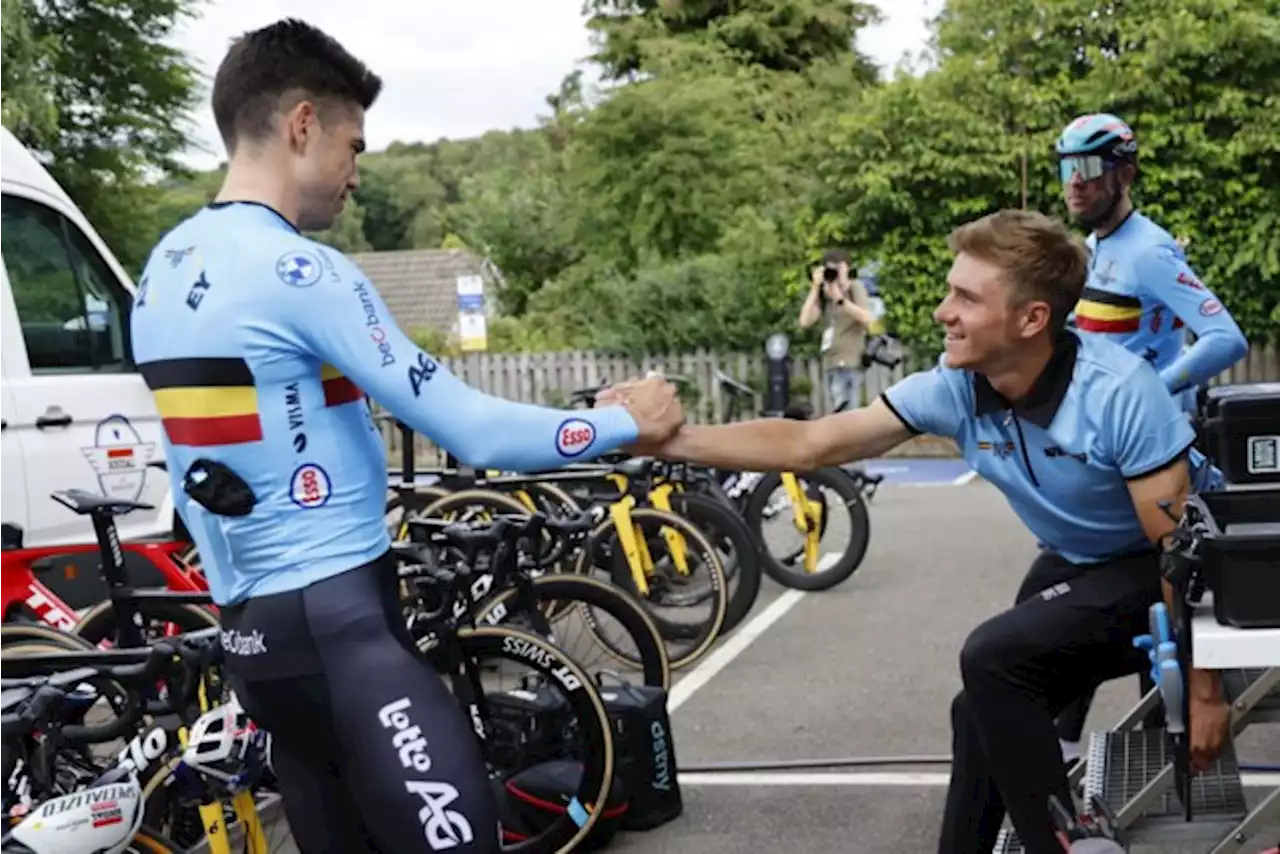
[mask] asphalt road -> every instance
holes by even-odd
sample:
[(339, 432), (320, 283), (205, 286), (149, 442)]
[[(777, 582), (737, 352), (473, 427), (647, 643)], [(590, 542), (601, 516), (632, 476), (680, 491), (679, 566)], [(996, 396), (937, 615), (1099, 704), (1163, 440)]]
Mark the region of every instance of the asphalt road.
[[(810, 595), (784, 591), (767, 579), (751, 618), (719, 646), (728, 650), (679, 675), (672, 692), (672, 720), (685, 809), (681, 817), (655, 830), (620, 834), (610, 849), (633, 854), (735, 854), (778, 851), (880, 854), (935, 851), (948, 769), (944, 766), (832, 769), (825, 778), (797, 778), (796, 772), (704, 774), (715, 763), (843, 757), (945, 755), (950, 753), (949, 703), (959, 686), (957, 653), (967, 633), (982, 620), (1009, 605), (1035, 547), (993, 487), (940, 470), (921, 477), (932, 486), (884, 486), (871, 506), (872, 536), (867, 558), (854, 576), (838, 589)], [(1138, 698), (1135, 678), (1104, 685), (1093, 707), (1089, 728), (1107, 728)], [(1245, 733), (1236, 745), (1242, 759), (1280, 764), (1280, 727), (1257, 727)], [(1207, 852), (1208, 846), (1134, 846), (1136, 854)], [(910, 473), (894, 472), (894, 482), (911, 483)], [(777, 618), (761, 632), (759, 620)], [(1262, 838), (1245, 852), (1262, 849)]]
[[(615, 848), (628, 854), (733, 853), (749, 851), (863, 852), (935, 852), (945, 790), (946, 766), (832, 769), (835, 778), (796, 781), (788, 773), (709, 775), (696, 770), (717, 763), (844, 757), (945, 755), (950, 753), (949, 703), (960, 686), (956, 654), (971, 627), (1008, 605), (1034, 553), (1034, 544), (995, 489), (979, 481), (965, 485), (882, 489), (872, 504), (872, 541), (863, 565), (845, 585), (826, 592), (800, 595), (794, 605), (719, 672), (684, 698), (678, 681), (672, 697), (682, 699), (672, 716), (686, 812), (678, 819), (652, 831), (620, 835)], [(1137, 700), (1137, 678), (1104, 685), (1092, 709), (1089, 728), (1108, 728)], [(1236, 747), (1242, 759), (1280, 764), (1280, 727), (1259, 727), (1244, 733)], [(1208, 850), (1208, 846), (1135, 846), (1134, 851), (1182, 854)], [(767, 579), (755, 614), (784, 592)], [(909, 784), (909, 770), (924, 772), (923, 783)], [(877, 781), (867, 771), (890, 774)], [(699, 680), (696, 669), (681, 678)]]

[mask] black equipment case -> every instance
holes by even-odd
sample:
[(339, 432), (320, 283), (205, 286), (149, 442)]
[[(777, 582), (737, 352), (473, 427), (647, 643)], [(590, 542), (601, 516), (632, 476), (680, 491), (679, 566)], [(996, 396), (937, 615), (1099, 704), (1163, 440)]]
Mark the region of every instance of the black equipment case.
[(1201, 393), (1200, 447), (1223, 473), (1227, 481), (1234, 484), (1269, 483), (1280, 484), (1280, 382), (1212, 386)]

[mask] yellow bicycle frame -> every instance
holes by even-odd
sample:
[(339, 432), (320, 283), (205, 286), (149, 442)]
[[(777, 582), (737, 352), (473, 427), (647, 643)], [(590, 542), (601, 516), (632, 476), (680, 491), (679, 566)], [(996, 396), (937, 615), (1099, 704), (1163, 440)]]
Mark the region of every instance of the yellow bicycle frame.
[(805, 537), (804, 556), (804, 571), (811, 573), (817, 570), (821, 532), (822, 511), (823, 507), (821, 502), (809, 499), (801, 487), (796, 475), (792, 472), (781, 472), (782, 483), (790, 499), (794, 515), (793, 520), (798, 531)]
[[(237, 820), (245, 835), (247, 854), (270, 854), (264, 829), (252, 792), (245, 790), (233, 795), (232, 804)], [(200, 804), (198, 808), (205, 834), (209, 854), (232, 854), (230, 835), (225, 820), (225, 806), (221, 799), (215, 799), (210, 802)], [(199, 686), (199, 704), (202, 715), (210, 709), (206, 687), (206, 679), (202, 675)], [(188, 729), (182, 726), (177, 733), (181, 746), (185, 748), (188, 741)]]

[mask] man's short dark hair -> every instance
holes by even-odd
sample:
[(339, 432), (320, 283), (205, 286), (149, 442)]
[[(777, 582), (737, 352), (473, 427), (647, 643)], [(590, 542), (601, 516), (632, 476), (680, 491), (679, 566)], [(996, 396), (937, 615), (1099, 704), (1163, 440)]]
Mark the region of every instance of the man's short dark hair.
[(842, 262), (848, 265), (852, 265), (851, 257), (847, 251), (839, 248), (825, 250), (822, 261), (823, 265), (834, 265)]
[(243, 140), (257, 141), (267, 137), (277, 112), (290, 109), (302, 100), (314, 100), (321, 108), (357, 105), (367, 111), (377, 98), (382, 85), (381, 79), (331, 37), (309, 24), (290, 18), (245, 34), (234, 42), (217, 70), (212, 93), (212, 106), (218, 130), (230, 153)]

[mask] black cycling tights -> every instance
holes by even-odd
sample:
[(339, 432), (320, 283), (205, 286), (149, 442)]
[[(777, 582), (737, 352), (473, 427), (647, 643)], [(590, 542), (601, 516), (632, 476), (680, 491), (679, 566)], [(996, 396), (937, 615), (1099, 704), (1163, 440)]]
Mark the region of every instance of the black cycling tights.
[(419, 656), (409, 637), (397, 603), (395, 562), (385, 558), (295, 592), (259, 597), (221, 611), (228, 678), (250, 717), (272, 735), (272, 760), (290, 829), (303, 854), (350, 852), (495, 854), (501, 850), (498, 812), (476, 737), (440, 675)]
[(1071, 810), (1069, 786), (1053, 720), (1069, 703), (1104, 681), (1147, 669), (1146, 653), (1132, 646), (1132, 638), (1148, 632), (1148, 608), (1162, 597), (1155, 551), (1088, 567), (1073, 566), (1059, 556), (1045, 552), (1035, 561), (1019, 592), (1017, 605), (976, 627), (959, 655), (964, 688), (953, 701), (953, 768), (939, 848), (940, 854), (990, 854), (1007, 810), (1027, 854), (1061, 854), (1061, 845), (1054, 837), (1048, 798), (1053, 793)]

